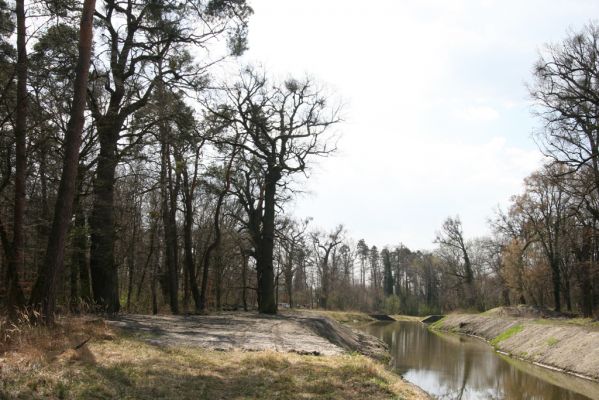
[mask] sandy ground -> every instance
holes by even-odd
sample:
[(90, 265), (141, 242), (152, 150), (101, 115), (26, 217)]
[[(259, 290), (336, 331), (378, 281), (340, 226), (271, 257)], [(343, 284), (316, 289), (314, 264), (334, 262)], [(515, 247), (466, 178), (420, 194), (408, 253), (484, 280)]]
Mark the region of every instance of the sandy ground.
[(125, 314), (107, 321), (110, 325), (131, 331), (140, 336), (150, 343), (158, 345), (186, 345), (221, 350), (239, 350), (252, 351), (271, 350), (319, 355), (337, 355), (354, 351), (378, 359), (384, 359), (388, 356), (386, 344), (371, 336), (361, 333), (322, 316), (295, 314), (285, 314), (273, 316), (251, 313), (232, 312), (205, 316), (177, 316), (163, 315), (157, 316)]
[(496, 344), (497, 349), (511, 355), (531, 362), (538, 363), (568, 372), (581, 375), (599, 381), (599, 330), (593, 327), (568, 324), (558, 320), (542, 320), (527, 318), (501, 317), (496, 315), (466, 315), (454, 314), (446, 316), (437, 326), (438, 329), (474, 335), (490, 341), (509, 329), (517, 325), (521, 327), (520, 331)]

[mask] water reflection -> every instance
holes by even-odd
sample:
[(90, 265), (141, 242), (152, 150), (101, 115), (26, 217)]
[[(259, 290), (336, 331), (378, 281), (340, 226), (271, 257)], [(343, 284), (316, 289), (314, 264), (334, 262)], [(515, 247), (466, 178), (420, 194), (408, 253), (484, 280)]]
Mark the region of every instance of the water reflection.
[(377, 323), (363, 327), (365, 331), (378, 337), (389, 344), (393, 359), (392, 363), (395, 370), (409, 381), (419, 386), (439, 399), (538, 399), (561, 400), (599, 399), (599, 384), (500, 356), (487, 344), (479, 340), (463, 336), (433, 333), (420, 323), (403, 321), (392, 323)]

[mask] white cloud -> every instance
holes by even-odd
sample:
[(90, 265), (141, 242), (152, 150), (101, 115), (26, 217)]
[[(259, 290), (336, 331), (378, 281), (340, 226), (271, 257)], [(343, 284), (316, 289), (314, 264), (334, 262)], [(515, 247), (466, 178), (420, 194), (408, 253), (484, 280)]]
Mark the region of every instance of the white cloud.
[(524, 85), (529, 77), (540, 46), (563, 37), (567, 28), (582, 26), (590, 15), (599, 15), (599, 3), (586, 0), (531, 1), (428, 0), (408, 1), (380, 0), (375, 4), (354, 0), (303, 1), (253, 0), (255, 13), (250, 26), (250, 50), (244, 60), (262, 63), (270, 72), (280, 76), (308, 74), (337, 90), (347, 105), (339, 155), (321, 161), (306, 187), (314, 194), (297, 199), (297, 214), (315, 216), (315, 222), (325, 228), (344, 222), (356, 236), (380, 245), (402, 242), (411, 247), (430, 247), (435, 232), (448, 215), (461, 214), (467, 236), (487, 232), (486, 220), (498, 203), (505, 204), (511, 195), (521, 191), (521, 180), (539, 166), (541, 156), (529, 134), (537, 123), (528, 112), (528, 94)]
[(491, 107), (487, 106), (472, 106), (454, 111), (452, 115), (456, 119), (465, 121), (469, 122), (476, 121), (491, 121), (495, 120), (499, 118), (499, 112), (495, 109)]

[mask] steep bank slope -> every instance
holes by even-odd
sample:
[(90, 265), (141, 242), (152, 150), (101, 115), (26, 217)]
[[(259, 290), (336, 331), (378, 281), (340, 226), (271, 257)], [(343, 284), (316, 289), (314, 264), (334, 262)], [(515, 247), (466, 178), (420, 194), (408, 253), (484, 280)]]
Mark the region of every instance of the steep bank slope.
[(521, 359), (592, 379), (599, 380), (599, 328), (591, 326), (579, 326), (555, 320), (545, 319), (541, 320), (481, 315), (472, 315), (452, 314), (431, 325), (431, 329), (472, 335), (482, 338), (494, 346), (500, 351)]

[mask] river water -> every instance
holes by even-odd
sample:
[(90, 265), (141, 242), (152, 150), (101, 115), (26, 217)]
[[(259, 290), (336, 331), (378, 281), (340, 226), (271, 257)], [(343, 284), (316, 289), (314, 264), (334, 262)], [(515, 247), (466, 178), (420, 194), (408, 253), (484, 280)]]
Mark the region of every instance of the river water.
[(409, 321), (373, 323), (362, 328), (366, 332), (378, 337), (389, 345), (394, 369), (407, 380), (417, 385), (439, 399), (526, 399), (535, 400), (539, 399), (564, 400), (599, 399), (599, 384), (590, 381), (509, 358), (496, 353), (490, 345), (478, 339), (460, 335), (431, 332), (422, 323)]

